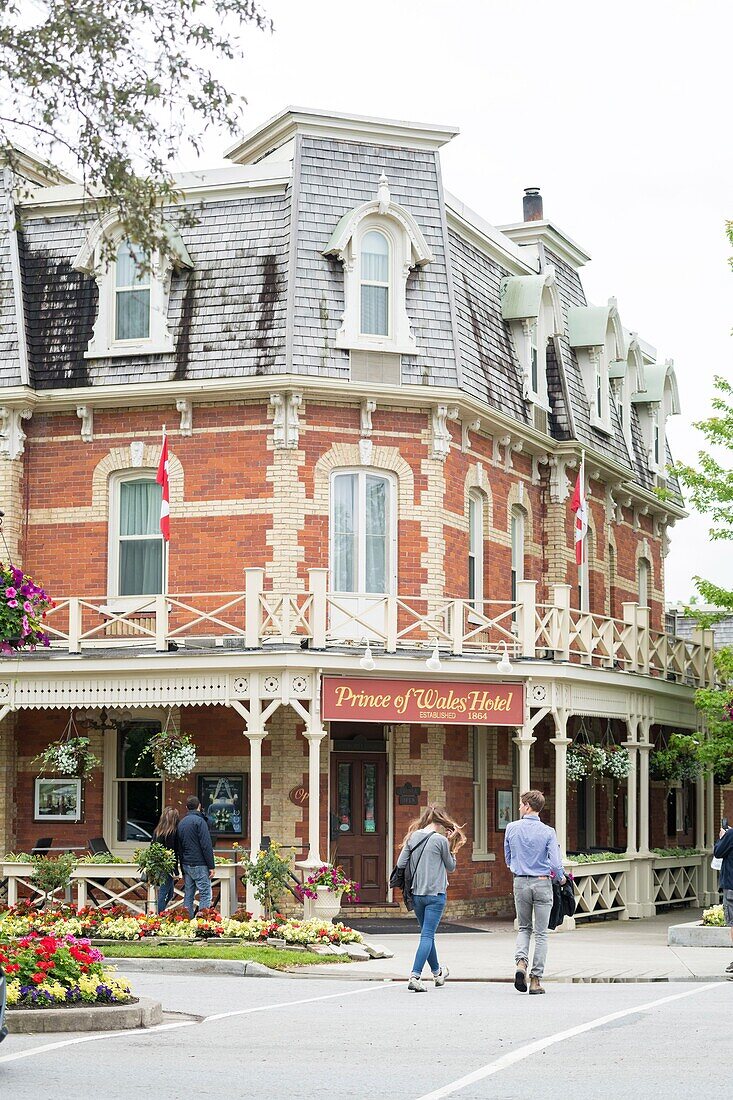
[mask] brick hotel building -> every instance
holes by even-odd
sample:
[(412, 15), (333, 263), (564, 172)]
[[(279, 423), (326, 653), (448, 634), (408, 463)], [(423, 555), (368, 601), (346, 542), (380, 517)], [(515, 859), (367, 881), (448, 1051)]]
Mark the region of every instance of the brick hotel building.
[[(219, 839), (257, 850), (264, 835), (293, 847), (300, 867), (334, 859), (362, 883), (362, 906), (390, 907), (389, 870), (407, 823), (428, 800), (445, 803), (470, 833), (448, 896), (453, 915), (507, 911), (511, 890), (502, 855), (503, 828), (523, 787), (540, 786), (565, 852), (615, 849), (621, 859), (576, 868), (582, 915), (650, 916), (660, 904), (713, 897), (707, 859), (663, 856), (651, 849), (703, 846), (713, 838), (713, 787), (704, 779), (672, 791), (649, 779), (649, 752), (672, 732), (695, 730), (694, 688), (712, 677), (710, 637), (682, 639), (664, 633), (664, 562), (670, 528), (685, 515), (678, 486), (668, 475), (667, 419), (680, 411), (674, 367), (642, 335), (625, 328), (617, 299), (591, 305), (580, 280), (589, 255), (544, 214), (536, 188), (524, 195), (524, 221), (497, 228), (443, 189), (439, 151), (458, 132), (453, 128), (287, 109), (229, 149), (227, 167), (181, 175), (183, 201), (200, 207), (194, 227), (170, 227), (171, 252), (142, 273), (113, 215), (94, 220), (75, 181), (51, 182), (40, 163), (25, 159), (32, 195), (4, 195), (9, 216), (0, 241), (0, 500), (10, 552), (55, 597), (50, 650), (3, 658), (0, 667), (0, 833), (5, 851), (29, 849), (42, 833), (71, 848), (101, 836), (116, 855), (130, 854), (149, 835), (162, 805), (182, 796), (134, 762), (152, 732), (170, 720), (195, 739), (199, 763), (187, 786), (239, 807)], [(38, 811), (35, 754), (60, 735), (71, 715), (104, 764), (83, 786), (76, 814), (51, 821)], [(566, 757), (572, 741), (626, 744), (632, 761), (628, 779), (567, 783)], [(589, 505), (586, 567), (576, 568), (569, 503), (583, 452)], [(159, 532), (160, 487), (155, 482), (163, 423), (169, 438), (171, 537), (166, 545)], [(116, 241), (113, 260), (106, 261), (102, 238)]]

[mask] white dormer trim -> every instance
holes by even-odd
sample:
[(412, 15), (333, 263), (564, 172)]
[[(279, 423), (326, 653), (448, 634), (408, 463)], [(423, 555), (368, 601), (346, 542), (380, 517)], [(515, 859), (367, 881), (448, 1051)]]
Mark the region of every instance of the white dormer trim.
[[(433, 256), (418, 225), (410, 212), (392, 201), (387, 178), (383, 171), (379, 181), (376, 198), (350, 211), (341, 218), (322, 254), (340, 260), (344, 270), (345, 307), (341, 325), (334, 344), (340, 348), (408, 354), (419, 353), (406, 310), (406, 284), (411, 268), (421, 267), (432, 261)], [(389, 242), (389, 326), (387, 335), (364, 334), (361, 330), (361, 240), (370, 230), (378, 230)]]
[(108, 256), (109, 245), (115, 250), (126, 236), (117, 213), (109, 212), (96, 223), (87, 236), (72, 265), (74, 269), (94, 277), (99, 291), (97, 315), (91, 339), (85, 353), (86, 359), (170, 353), (174, 350), (173, 338), (168, 327), (168, 307), (172, 269), (193, 268), (193, 262), (177, 230), (172, 226), (165, 227), (170, 249), (163, 255), (155, 251), (151, 258), (150, 295), (150, 318), (149, 335), (146, 339), (118, 340), (115, 336), (115, 259)]
[(507, 321), (522, 371), (524, 399), (549, 412), (549, 402), (547, 385), (546, 354), (548, 340), (563, 333), (562, 309), (554, 269), (550, 265), (538, 275), (511, 276), (503, 279), (500, 286), (500, 294), (503, 320)]
[(644, 373), (644, 389), (634, 394), (631, 400), (637, 407), (646, 449), (648, 467), (651, 472), (656, 473), (660, 481), (666, 481), (666, 425), (669, 415), (678, 415), (681, 411), (676, 377), (673, 360), (669, 359), (662, 364), (647, 364)]
[(610, 397), (610, 365), (625, 358), (626, 342), (615, 299), (611, 298), (606, 306), (571, 307), (568, 312), (569, 344), (574, 349), (581, 370), (589, 406), (591, 425), (607, 434), (612, 433)]
[(644, 388), (644, 361), (642, 348), (637, 334), (624, 332), (626, 343), (626, 358), (614, 360), (609, 364), (609, 377), (626, 446), (630, 459), (634, 460), (631, 418), (632, 398), (639, 390)]

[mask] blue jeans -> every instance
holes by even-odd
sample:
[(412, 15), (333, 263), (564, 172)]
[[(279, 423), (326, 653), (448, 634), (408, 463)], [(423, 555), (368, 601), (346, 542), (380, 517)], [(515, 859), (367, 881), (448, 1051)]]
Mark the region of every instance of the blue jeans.
[(413, 895), (414, 911), (421, 930), (421, 935), (412, 970), (412, 974), (419, 977), (422, 973), (426, 960), (430, 966), (432, 974), (436, 975), (440, 969), (435, 943), (435, 935), (446, 904), (446, 893), (442, 893), (435, 895)]
[(162, 913), (168, 906), (174, 895), (174, 878), (170, 874), (163, 883), (158, 887), (157, 898), (157, 904), (158, 914)]
[(198, 888), (200, 908), (210, 908), (212, 899), (212, 892), (209, 868), (204, 865), (188, 865), (183, 867), (184, 883), (184, 906), (188, 911), (189, 915), (193, 917), (194, 907), (194, 895)]

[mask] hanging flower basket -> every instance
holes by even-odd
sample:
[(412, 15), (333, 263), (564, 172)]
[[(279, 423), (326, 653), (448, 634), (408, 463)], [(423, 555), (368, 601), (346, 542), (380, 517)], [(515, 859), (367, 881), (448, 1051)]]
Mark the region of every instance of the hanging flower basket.
[[(603, 776), (606, 763), (606, 754), (604, 749), (597, 745), (577, 742), (568, 748), (568, 777), (572, 783), (587, 776), (592, 777), (599, 777)], [(578, 778), (570, 778), (572, 775)]]
[(694, 736), (686, 734), (671, 734), (667, 747), (654, 750), (650, 755), (650, 773), (653, 778), (670, 784), (674, 782), (691, 781), (697, 779), (701, 773), (703, 765), (699, 753), (699, 742)]
[(87, 779), (95, 768), (101, 767), (101, 761), (90, 749), (89, 737), (80, 736), (71, 715), (62, 735), (59, 739), (50, 743), (34, 760), (40, 767), (39, 776), (50, 772), (63, 777)]
[(147, 754), (151, 754), (155, 767), (163, 779), (184, 779), (195, 769), (197, 761), (196, 747), (189, 735), (177, 730), (169, 715), (163, 730), (151, 737), (140, 758)]
[(568, 749), (566, 763), (566, 773), (568, 782), (572, 783), (576, 783), (580, 781), (588, 775), (588, 762), (586, 754), (581, 752), (577, 751), (578, 746), (570, 746)]
[(49, 647), (50, 641), (49, 635), (42, 629), (47, 610), (55, 606), (47, 593), (19, 568), (12, 565), (0, 563), (0, 653), (10, 655), (24, 649), (34, 650), (38, 645)]
[(607, 777), (620, 780), (628, 777), (631, 766), (631, 760), (628, 750), (622, 746), (612, 745), (603, 750), (606, 758), (603, 773)]

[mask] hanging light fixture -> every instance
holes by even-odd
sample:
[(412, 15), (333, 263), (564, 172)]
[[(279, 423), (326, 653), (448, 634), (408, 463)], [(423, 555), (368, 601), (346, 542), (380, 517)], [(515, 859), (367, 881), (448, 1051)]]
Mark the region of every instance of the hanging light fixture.
[(426, 667), (429, 671), (434, 672), (440, 671), (441, 665), (438, 643), (436, 638), (431, 656), (426, 661)]
[(362, 669), (369, 671), (374, 670), (375, 664), (369, 642), (367, 639), (364, 654), (359, 662)]
[(513, 671), (513, 667), (510, 661), (506, 643), (504, 643), (502, 656), (496, 668), (497, 672), (502, 675), (510, 675)]

